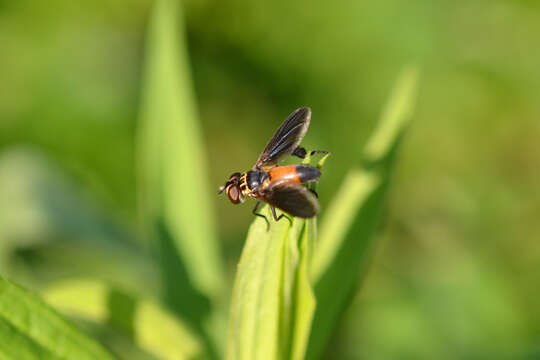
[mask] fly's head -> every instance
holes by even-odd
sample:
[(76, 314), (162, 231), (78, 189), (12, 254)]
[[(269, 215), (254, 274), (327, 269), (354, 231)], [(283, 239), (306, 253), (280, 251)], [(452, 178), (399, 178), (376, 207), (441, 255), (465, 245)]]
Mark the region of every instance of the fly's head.
[(219, 195), (225, 191), (231, 203), (236, 204), (240, 203), (244, 201), (240, 187), (240, 181), (242, 174), (237, 172), (231, 175), (225, 185), (221, 186), (219, 190)]

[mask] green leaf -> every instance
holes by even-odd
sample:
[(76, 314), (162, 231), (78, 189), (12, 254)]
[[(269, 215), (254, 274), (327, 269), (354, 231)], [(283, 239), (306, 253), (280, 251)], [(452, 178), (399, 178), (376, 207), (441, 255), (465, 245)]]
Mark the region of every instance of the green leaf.
[(113, 359), (112, 355), (99, 344), (91, 339), (71, 325), (46, 304), (37, 296), (0, 277), (0, 358), (7, 359)]
[(302, 234), (298, 241), (299, 253), (296, 255), (296, 247), (293, 241), (290, 254), (294, 254), (295, 261), (289, 271), (295, 273), (296, 277), (294, 286), (292, 304), (293, 302), (291, 329), (292, 334), (289, 358), (295, 360), (304, 359), (307, 347), (316, 302), (312, 286), (310, 281), (309, 270), (311, 263), (312, 251), (316, 236), (316, 219), (305, 221)]
[(202, 139), (190, 76), (179, 3), (177, 0), (157, 0), (154, 5), (148, 29), (139, 134), (139, 158), (141, 165), (139, 176), (140, 203), (144, 221), (148, 223), (151, 232), (158, 240), (166, 303), (201, 333), (212, 331), (207, 325), (217, 318), (210, 311), (225, 287), (224, 269), (219, 253), (214, 216), (209, 196), (216, 193), (208, 187), (206, 157), (203, 150)]
[[(113, 214), (94, 202), (60, 169), (46, 156), (30, 148), (17, 146), (0, 154), (0, 265), (1, 273), (18, 282), (28, 284), (42, 284), (57, 276), (101, 276), (106, 273), (107, 279), (128, 286), (148, 290), (148, 284), (155, 284), (157, 276), (156, 265), (145, 250), (135, 242), (134, 235), (122, 227)], [(40, 261), (33, 261), (38, 257)]]
[(164, 359), (190, 359), (199, 358), (204, 350), (199, 339), (186, 324), (184, 324), (167, 311), (150, 300), (139, 298), (94, 280), (77, 279), (54, 284), (45, 290), (44, 297), (48, 303), (67, 314), (102, 324), (107, 324), (129, 338), (143, 350), (152, 355)]
[(303, 359), (305, 351), (315, 302), (309, 279), (308, 271), (314, 234), (315, 219), (306, 220), (294, 218), (292, 226), (285, 218), (276, 223), (272, 218), (268, 205), (263, 210), (270, 222), (270, 231), (263, 219), (257, 218), (251, 225), (238, 267), (233, 290), (228, 337), (226, 359)]
[(309, 341), (307, 358), (313, 359), (319, 358), (334, 329), (336, 322), (348, 304), (348, 300), (355, 290), (359, 281), (367, 271), (367, 264), (373, 243), (373, 239), (383, 206), (389, 183), (392, 166), (399, 143), (412, 112), (415, 95), (417, 72), (413, 69), (408, 69), (399, 80), (374, 134), (367, 144), (361, 166), (350, 171), (332, 203), (327, 210), (327, 214), (323, 221), (318, 244), (314, 254), (312, 276), (315, 286), (315, 295), (318, 305), (313, 321), (313, 327)]
[(216, 238), (215, 223), (210, 201), (206, 161), (190, 78), (179, 7), (177, 0), (158, 0), (155, 4), (150, 22), (147, 42), (145, 74), (142, 101), (140, 139), (140, 159), (143, 164), (140, 174), (143, 205), (153, 218), (162, 217), (163, 224), (173, 238), (174, 244), (186, 267), (188, 274), (198, 289), (209, 295), (215, 295), (223, 285), (223, 275)]

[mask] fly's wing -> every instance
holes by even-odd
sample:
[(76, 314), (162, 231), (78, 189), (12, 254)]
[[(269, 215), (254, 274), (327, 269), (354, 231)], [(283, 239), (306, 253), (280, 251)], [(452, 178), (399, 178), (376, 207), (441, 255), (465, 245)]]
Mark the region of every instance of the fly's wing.
[(295, 182), (288, 179), (282, 179), (271, 182), (267, 188), (262, 191), (262, 198), (271, 205), (280, 209), (296, 217), (307, 218), (315, 216), (319, 211), (319, 204), (314, 194), (307, 188)]
[(253, 168), (257, 168), (267, 170), (273, 167), (284, 157), (291, 154), (298, 146), (307, 132), (309, 126), (311, 115), (311, 109), (307, 107), (303, 107), (294, 111), (283, 123), (270, 140), (256, 162)]

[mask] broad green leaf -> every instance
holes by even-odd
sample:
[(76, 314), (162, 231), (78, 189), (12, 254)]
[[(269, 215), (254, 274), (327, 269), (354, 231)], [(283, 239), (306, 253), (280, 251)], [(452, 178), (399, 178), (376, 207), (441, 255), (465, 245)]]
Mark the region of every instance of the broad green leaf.
[(233, 290), (228, 337), (226, 359), (302, 359), (305, 353), (311, 320), (315, 305), (312, 289), (309, 281), (308, 270), (312, 244), (314, 240), (314, 219), (306, 220), (295, 218), (292, 225), (285, 219), (274, 222), (268, 206), (262, 210), (270, 221), (270, 228), (268, 232), (265, 220), (259, 218), (255, 219), (250, 228), (238, 267)]
[(354, 292), (359, 281), (366, 272), (374, 235), (383, 206), (389, 183), (391, 171), (398, 145), (412, 112), (414, 100), (417, 75), (415, 69), (406, 70), (399, 80), (374, 134), (368, 143), (364, 152), (364, 157), (360, 166), (351, 170), (327, 211), (327, 215), (323, 220), (318, 243), (314, 255), (312, 273), (317, 304), (313, 322), (313, 326), (309, 341), (307, 358), (314, 359), (319, 358), (334, 329), (336, 322), (348, 303), (349, 298)]
[(98, 343), (88, 337), (66, 321), (50, 307), (43, 302), (38, 296), (0, 277), (0, 358), (21, 360), (26, 359), (113, 359), (112, 355)]
[(91, 280), (79, 279), (75, 280), (65, 281), (50, 286), (44, 293), (45, 300), (56, 308), (67, 314), (103, 324), (108, 324), (128, 337), (143, 350), (150, 354), (162, 359), (190, 359), (199, 358), (204, 350), (197, 336), (184, 324), (167, 311), (152, 301), (139, 298), (113, 288), (103, 283)]
[(154, 3), (147, 36), (139, 135), (140, 189), (141, 211), (153, 234), (158, 240), (166, 303), (203, 334), (211, 331), (209, 322), (216, 321), (216, 316), (210, 312), (226, 283), (217, 242), (214, 216), (209, 196), (215, 193), (208, 185), (206, 158), (203, 148), (201, 134), (190, 76), (179, 3), (177, 0), (159, 0)]

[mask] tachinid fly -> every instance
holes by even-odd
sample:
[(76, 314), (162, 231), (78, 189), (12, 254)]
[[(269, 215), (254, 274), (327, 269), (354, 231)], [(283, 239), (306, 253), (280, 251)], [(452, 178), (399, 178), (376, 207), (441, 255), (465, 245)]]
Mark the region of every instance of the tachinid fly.
[[(283, 123), (270, 140), (259, 157), (252, 169), (243, 173), (233, 173), (225, 184), (219, 189), (219, 194), (225, 191), (230, 201), (235, 204), (243, 202), (247, 196), (258, 199), (253, 211), (255, 215), (268, 219), (263, 215), (256, 212), (262, 201), (266, 202), (270, 205), (274, 219), (277, 221), (284, 215), (276, 216), (275, 207), (295, 217), (310, 218), (316, 215), (319, 211), (319, 204), (316, 197), (316, 193), (302, 185), (316, 180), (322, 175), (318, 168), (307, 165), (297, 165), (277, 166), (278, 162), (290, 155), (302, 158), (306, 157), (306, 150), (299, 146), (309, 127), (311, 116), (311, 110), (307, 107), (303, 107), (294, 111)], [(311, 153), (327, 153), (326, 151), (314, 151)]]

